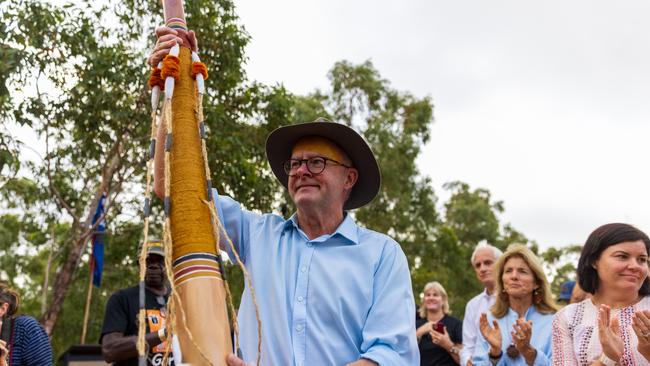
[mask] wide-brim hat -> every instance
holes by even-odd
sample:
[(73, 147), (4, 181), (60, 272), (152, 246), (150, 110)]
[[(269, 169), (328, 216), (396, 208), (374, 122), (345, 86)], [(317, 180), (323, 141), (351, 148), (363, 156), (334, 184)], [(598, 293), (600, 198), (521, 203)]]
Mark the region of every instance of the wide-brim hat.
[(266, 141), (266, 152), (269, 163), (273, 172), (282, 185), (286, 188), (288, 187), (288, 176), (284, 170), (283, 163), (290, 158), (294, 146), (301, 138), (309, 136), (317, 136), (329, 139), (336, 144), (348, 155), (358, 172), (358, 179), (343, 207), (346, 211), (361, 207), (372, 201), (379, 191), (381, 180), (379, 166), (368, 144), (355, 130), (343, 124), (332, 122), (320, 118), (313, 122), (302, 123), (280, 127), (271, 132)]

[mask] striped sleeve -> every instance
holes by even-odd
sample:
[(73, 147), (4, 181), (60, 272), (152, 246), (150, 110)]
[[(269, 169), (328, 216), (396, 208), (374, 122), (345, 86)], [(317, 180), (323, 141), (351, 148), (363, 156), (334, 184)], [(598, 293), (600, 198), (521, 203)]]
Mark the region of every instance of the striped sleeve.
[(27, 316), (19, 316), (16, 320), (14, 334), (14, 348), (12, 352), (12, 364), (31, 366), (39, 366), (52, 365), (52, 351), (49, 339), (44, 329), (34, 318)]

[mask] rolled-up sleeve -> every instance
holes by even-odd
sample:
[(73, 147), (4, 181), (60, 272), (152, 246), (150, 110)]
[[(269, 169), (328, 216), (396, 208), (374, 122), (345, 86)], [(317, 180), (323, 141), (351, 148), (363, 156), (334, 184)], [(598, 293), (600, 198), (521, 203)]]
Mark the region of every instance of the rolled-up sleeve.
[(395, 242), (387, 244), (375, 273), (373, 289), (373, 303), (362, 332), (361, 357), (371, 360), (381, 365), (419, 365), (419, 353), (415, 333), (415, 306), (411, 286), (411, 281), (406, 258), (400, 247)]
[[(471, 358), (474, 366), (490, 366), (491, 364), (488, 354), (489, 350), (489, 345), (482, 335), (477, 337), (477, 341), (476, 341), (473, 355)], [(504, 359), (503, 354), (497, 365), (503, 365)]]

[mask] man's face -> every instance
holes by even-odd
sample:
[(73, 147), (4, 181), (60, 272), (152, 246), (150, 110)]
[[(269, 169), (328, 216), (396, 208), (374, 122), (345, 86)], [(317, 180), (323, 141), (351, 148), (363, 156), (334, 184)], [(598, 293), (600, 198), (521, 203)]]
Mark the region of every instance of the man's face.
[[(299, 210), (310, 210), (315, 208), (325, 211), (332, 209), (342, 210), (343, 205), (347, 199), (348, 193), (352, 188), (357, 179), (357, 171), (353, 168), (348, 168), (327, 160), (325, 168), (320, 174), (314, 174), (309, 171), (305, 163), (302, 164), (294, 176), (289, 176), (288, 181), (288, 189), (289, 193)], [(310, 151), (308, 149), (296, 148), (292, 153), (291, 159), (307, 159), (318, 156), (329, 158), (321, 153)]]
[(155, 288), (161, 288), (163, 285), (165, 277), (165, 273), (164, 258), (158, 255), (152, 254), (147, 257), (146, 263), (146, 267), (145, 282), (147, 286)]
[(492, 251), (488, 248), (480, 248), (476, 253), (474, 260), (472, 264), (476, 273), (477, 279), (486, 287), (494, 285), (494, 279), (492, 276), (492, 272), (496, 259)]

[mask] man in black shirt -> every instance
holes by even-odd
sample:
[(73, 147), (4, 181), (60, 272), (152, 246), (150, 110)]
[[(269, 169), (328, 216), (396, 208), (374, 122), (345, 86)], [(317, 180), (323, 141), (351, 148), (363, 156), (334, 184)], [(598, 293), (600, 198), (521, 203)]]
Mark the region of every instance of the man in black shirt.
[[(139, 302), (139, 287), (136, 286), (120, 290), (113, 294), (106, 305), (106, 309), (100, 342), (105, 361), (118, 366), (138, 366), (137, 342)], [(161, 243), (150, 241), (147, 245), (147, 250), (145, 284), (145, 300), (147, 331), (145, 338), (149, 348), (146, 365), (155, 366), (161, 365), (166, 346), (167, 336), (165, 327), (167, 298), (169, 291), (165, 275), (164, 252)], [(171, 351), (169, 365), (173, 365)]]

